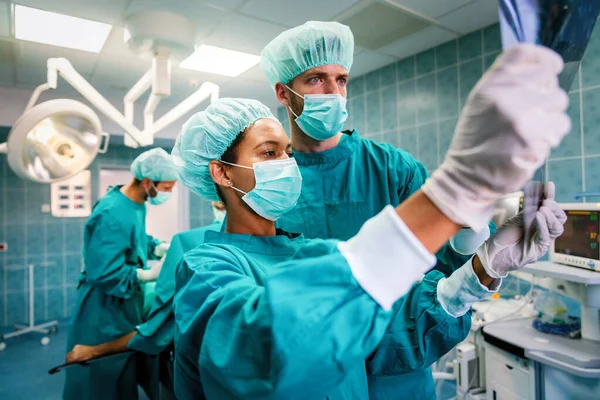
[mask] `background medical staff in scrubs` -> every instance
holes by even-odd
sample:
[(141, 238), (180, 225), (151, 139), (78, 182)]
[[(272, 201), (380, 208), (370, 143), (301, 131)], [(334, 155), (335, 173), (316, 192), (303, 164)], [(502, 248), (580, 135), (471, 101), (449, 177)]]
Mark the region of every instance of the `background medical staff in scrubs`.
[(176, 234), (172, 239), (171, 243), (163, 262), (161, 270), (157, 279), (154, 294), (154, 298), (150, 306), (150, 311), (144, 318), (144, 322), (137, 326), (135, 330), (120, 338), (111, 342), (91, 346), (85, 345), (75, 345), (67, 355), (67, 363), (74, 363), (88, 361), (100, 357), (127, 351), (129, 349), (152, 355), (158, 354), (172, 344), (175, 330), (172, 303), (175, 292), (175, 280), (177, 268), (184, 254), (203, 243), (204, 233), (209, 230), (215, 231), (220, 230), (226, 213), (224, 204), (220, 202), (213, 202), (213, 211), (215, 218), (212, 224)]
[[(162, 149), (156, 148), (143, 153), (134, 160), (130, 167), (134, 180), (127, 185), (115, 187), (96, 204), (85, 228), (83, 253), (84, 269), (81, 275), (78, 290), (78, 295), (68, 333), (67, 352), (76, 344), (95, 345), (115, 340), (132, 331), (143, 321), (143, 294), (140, 283), (156, 280), (160, 270), (160, 263), (151, 269), (145, 269), (148, 259), (159, 259), (166, 254), (169, 245), (145, 234), (146, 200), (151, 204), (160, 204), (168, 200), (178, 177), (173, 167), (170, 155)], [(137, 385), (135, 357), (124, 357), (115, 360), (99, 361), (88, 367), (67, 368), (63, 395), (64, 399), (137, 399)]]

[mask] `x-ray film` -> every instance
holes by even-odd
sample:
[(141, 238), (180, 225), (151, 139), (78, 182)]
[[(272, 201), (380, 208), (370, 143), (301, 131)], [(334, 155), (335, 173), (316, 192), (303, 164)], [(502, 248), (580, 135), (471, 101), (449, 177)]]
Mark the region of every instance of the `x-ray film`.
[[(588, 43), (600, 10), (600, 0), (499, 0), (499, 8), (500, 24), (503, 50), (519, 43), (530, 43), (543, 45), (557, 52), (564, 59), (565, 67), (559, 77), (559, 85), (568, 92), (578, 71), (580, 63)], [(537, 211), (543, 198), (543, 185), (545, 181), (545, 164), (535, 174), (532, 181), (527, 184), (523, 190), (524, 194), (524, 215), (526, 240), (531, 234), (531, 228)]]

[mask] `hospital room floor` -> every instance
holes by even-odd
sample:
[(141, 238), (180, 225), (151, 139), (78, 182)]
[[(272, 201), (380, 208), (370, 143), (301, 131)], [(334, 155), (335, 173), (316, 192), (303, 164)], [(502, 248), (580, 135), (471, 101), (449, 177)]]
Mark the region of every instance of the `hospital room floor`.
[[(40, 345), (41, 334), (33, 333), (10, 339), (6, 341), (8, 347), (0, 353), (0, 399), (5, 400), (60, 400), (63, 386), (64, 373), (60, 372), (54, 375), (50, 375), (46, 372), (53, 367), (63, 363), (64, 359), (66, 343), (67, 320), (59, 322), (59, 329), (57, 333), (50, 335), (51, 341), (49, 345), (45, 346)], [(455, 395), (455, 386), (453, 382), (445, 382), (441, 391), (440, 399), (449, 399)], [(148, 400), (147, 396), (140, 389), (139, 394), (139, 400)], [(6, 334), (9, 331), (1, 331)]]
[[(51, 341), (49, 345), (45, 346), (40, 345), (41, 334), (33, 333), (6, 340), (7, 348), (0, 355), (0, 399), (5, 400), (60, 400), (62, 393), (64, 374), (60, 372), (54, 375), (50, 375), (46, 372), (53, 367), (64, 362), (66, 342), (67, 320), (59, 322), (59, 329), (57, 333), (50, 335)], [(139, 400), (147, 400), (147, 396), (140, 391)]]

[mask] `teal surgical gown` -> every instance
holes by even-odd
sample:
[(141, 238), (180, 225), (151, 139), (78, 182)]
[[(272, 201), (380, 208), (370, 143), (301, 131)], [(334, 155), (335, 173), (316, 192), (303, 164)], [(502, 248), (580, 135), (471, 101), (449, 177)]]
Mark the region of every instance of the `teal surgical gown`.
[[(219, 400), (236, 399), (317, 399), (342, 400), (367, 399), (369, 395), (366, 359), (394, 358), (385, 372), (402, 372), (414, 368), (416, 363), (426, 363), (451, 349), (458, 342), (446, 340), (444, 331), (456, 332), (456, 337), (464, 337), (468, 333), (470, 316), (455, 318), (446, 313), (438, 302), (436, 290), (441, 273), (433, 270), (387, 313), (362, 288), (354, 278), (346, 260), (338, 251), (335, 240), (308, 240), (279, 232), (276, 237), (267, 237), (209, 232), (205, 236), (205, 244), (187, 253), (181, 264), (191, 272), (191, 278), (176, 295), (174, 305), (177, 326), (175, 368), (175, 392), (179, 400), (215, 399)], [(395, 328), (414, 333), (390, 332), (390, 327), (400, 315), (407, 325)], [(383, 340), (393, 344), (386, 353), (374, 353)], [(402, 398), (409, 393), (397, 391), (394, 398)]]
[[(83, 254), (85, 269), (81, 276), (77, 292), (77, 298), (68, 332), (67, 343), (68, 352), (75, 344), (94, 345), (109, 342), (128, 334), (143, 322), (143, 296), (136, 270), (145, 266), (148, 259), (153, 258), (154, 250), (159, 241), (146, 234), (145, 224), (146, 206), (134, 202), (120, 192), (120, 186), (112, 189), (96, 204), (85, 227)], [(95, 362), (88, 367), (76, 366), (67, 369), (63, 397), (68, 400), (107, 399), (137, 399), (136, 357), (129, 353), (108, 360)]]
[[(302, 192), (296, 207), (278, 220), (278, 226), (286, 231), (302, 233), (309, 238), (330, 238), (346, 240), (355, 235), (368, 219), (375, 216), (387, 205), (397, 206), (420, 188), (428, 176), (425, 167), (408, 153), (387, 144), (361, 138), (357, 131), (345, 131), (337, 147), (324, 152), (308, 153), (294, 152), (293, 156), (297, 162), (303, 178)], [(396, 399), (401, 392), (403, 398), (427, 399), (435, 398), (435, 388), (429, 366), (445, 353), (432, 354), (429, 359), (410, 359), (410, 355), (404, 354), (396, 346), (397, 336), (414, 336), (414, 321), (424, 311), (417, 306), (415, 315), (399, 313), (395, 316), (384, 339), (368, 362), (370, 399)], [(448, 276), (471, 257), (459, 255), (447, 244), (436, 254), (438, 261), (435, 269)], [(462, 330), (438, 329), (439, 339), (454, 342), (464, 339), (465, 334)], [(491, 222), (490, 228), (493, 233), (496, 227)], [(413, 337), (415, 343), (421, 339)]]
[(213, 224), (177, 234), (173, 237), (155, 286), (155, 297), (145, 321), (136, 327), (137, 333), (129, 342), (128, 348), (148, 354), (158, 354), (173, 342), (175, 331), (175, 326), (172, 303), (175, 292), (175, 284), (176, 268), (186, 252), (202, 244), (204, 240), (205, 231), (218, 231), (221, 227), (221, 221)]

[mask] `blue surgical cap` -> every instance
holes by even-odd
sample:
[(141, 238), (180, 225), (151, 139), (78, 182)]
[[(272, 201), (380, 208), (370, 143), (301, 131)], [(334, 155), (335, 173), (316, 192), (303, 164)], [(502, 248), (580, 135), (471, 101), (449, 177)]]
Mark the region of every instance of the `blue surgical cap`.
[(353, 63), (354, 45), (354, 39), (349, 27), (336, 22), (329, 22), (309, 21), (302, 25), (283, 32), (266, 46), (261, 53), (260, 66), (273, 88), (278, 81), (286, 85), (295, 77), (312, 68), (333, 64), (341, 65), (349, 72)]
[(211, 201), (221, 201), (209, 170), (209, 163), (214, 160), (219, 160), (238, 136), (252, 124), (261, 119), (268, 118), (278, 122), (268, 107), (256, 100), (236, 98), (223, 98), (212, 104), (205, 110), (194, 115), (184, 124), (173, 149), (172, 156), (180, 178), (184, 185), (199, 195)]
[(168, 152), (161, 148), (154, 148), (141, 154), (135, 159), (131, 165), (131, 172), (136, 179), (140, 180), (147, 178), (155, 182), (166, 181), (173, 181), (178, 180), (178, 175), (173, 163), (172, 159)]

